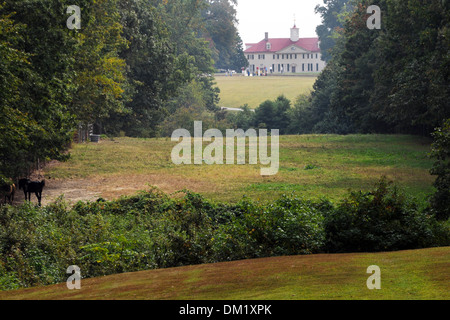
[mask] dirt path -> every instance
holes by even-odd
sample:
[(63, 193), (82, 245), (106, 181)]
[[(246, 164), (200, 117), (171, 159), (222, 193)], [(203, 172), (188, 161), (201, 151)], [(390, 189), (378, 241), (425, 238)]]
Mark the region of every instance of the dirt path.
[[(186, 179), (182, 177), (176, 177), (163, 174), (145, 174), (139, 175), (98, 176), (82, 179), (70, 179), (66, 180), (52, 179), (45, 178), (46, 184), (42, 196), (42, 205), (44, 206), (56, 200), (59, 196), (64, 195), (65, 200), (71, 204), (81, 201), (95, 201), (99, 198), (110, 200), (129, 195), (135, 194), (142, 190), (148, 190), (151, 186), (155, 186), (167, 193), (172, 193), (187, 188), (193, 191), (198, 192), (212, 191), (216, 188), (211, 182), (197, 181), (193, 179)], [(17, 190), (14, 203), (19, 204), (24, 201), (24, 195), (22, 190)], [(37, 197), (32, 193), (31, 201), (37, 204)], [(35, 176), (31, 179), (42, 180), (42, 175), (40, 178)]]

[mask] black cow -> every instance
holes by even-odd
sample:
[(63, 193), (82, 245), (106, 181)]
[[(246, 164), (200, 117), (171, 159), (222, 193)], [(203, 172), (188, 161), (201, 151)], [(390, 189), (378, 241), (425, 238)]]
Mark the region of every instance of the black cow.
[(36, 197), (37, 197), (39, 206), (41, 206), (41, 204), (42, 192), (45, 185), (45, 180), (39, 181), (32, 181), (29, 179), (20, 179), (19, 182), (19, 189), (23, 189), (25, 197), (25, 201), (31, 201), (31, 193), (35, 193)]

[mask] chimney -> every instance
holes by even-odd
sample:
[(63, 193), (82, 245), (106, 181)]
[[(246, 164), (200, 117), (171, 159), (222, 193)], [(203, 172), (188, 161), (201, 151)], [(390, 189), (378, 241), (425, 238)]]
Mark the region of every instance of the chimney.
[(268, 41), (269, 39), (268, 32), (265, 32), (265, 41)]

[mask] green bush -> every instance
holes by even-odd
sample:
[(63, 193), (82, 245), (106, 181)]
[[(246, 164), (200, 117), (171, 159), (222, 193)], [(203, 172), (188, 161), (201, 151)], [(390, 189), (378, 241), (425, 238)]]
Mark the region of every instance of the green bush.
[(448, 231), (432, 217), (419, 210), (417, 203), (401, 194), (397, 188), (383, 179), (374, 191), (366, 193), (358, 192), (352, 192), (348, 198), (343, 201), (325, 218), (326, 248), (327, 252), (363, 252), (386, 251), (423, 248), (438, 245), (448, 245)]
[(87, 278), (125, 272), (262, 257), (328, 252), (393, 250), (450, 244), (448, 225), (420, 211), (415, 203), (400, 195), (395, 188), (383, 182), (373, 193), (353, 193), (342, 203), (335, 205), (326, 200), (312, 202), (297, 197), (293, 194), (274, 201), (260, 202), (244, 198), (238, 203), (213, 203), (205, 199), (201, 195), (184, 190), (172, 198), (156, 189), (112, 201), (80, 202), (70, 208), (62, 197), (45, 207), (36, 207), (29, 203), (14, 207), (9, 205), (0, 207), (0, 290), (5, 290), (64, 282), (67, 278), (66, 269), (73, 264), (79, 266), (83, 277)]
[(321, 213), (306, 202), (295, 197), (284, 197), (272, 203), (260, 203), (245, 199), (239, 202), (233, 209), (229, 222), (220, 224), (215, 232), (212, 246), (215, 260), (219, 261), (285, 255), (317, 253), (322, 247), (324, 238)]

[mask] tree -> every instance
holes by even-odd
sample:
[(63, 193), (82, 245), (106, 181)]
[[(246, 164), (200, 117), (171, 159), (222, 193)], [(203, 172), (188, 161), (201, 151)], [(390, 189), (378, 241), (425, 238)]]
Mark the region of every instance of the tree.
[(285, 96), (281, 95), (274, 101), (267, 100), (261, 103), (259, 107), (255, 109), (254, 125), (255, 127), (271, 129), (278, 129), (281, 134), (285, 134), (288, 129), (290, 121), (289, 115), (290, 109), (290, 101)]
[(441, 120), (450, 117), (450, 109), (446, 106), (450, 98), (449, 81), (449, 71), (450, 59), (448, 55), (450, 48), (450, 41), (448, 37), (450, 33), (450, 5), (447, 1), (433, 0), (420, 2), (416, 1), (403, 2), (394, 0), (381, 1), (384, 12), (383, 20), (384, 26), (377, 43), (377, 67), (374, 73), (375, 84), (371, 100), (374, 109), (379, 117), (401, 132), (416, 133), (427, 135), (431, 133), (436, 126), (440, 125)]
[[(344, 22), (342, 28), (335, 32), (337, 37), (327, 66), (317, 80), (314, 86), (311, 105), (315, 125), (313, 131), (325, 133), (349, 133), (353, 132), (370, 133), (408, 133), (429, 135), (442, 119), (450, 118), (450, 110), (447, 106), (450, 96), (449, 76), (450, 64), (448, 53), (450, 49), (449, 33), (450, 13), (448, 1), (433, 0), (427, 1), (372, 0), (357, 0), (350, 2), (353, 12), (344, 11), (339, 19)], [(378, 5), (382, 10), (382, 30), (369, 30), (366, 25), (369, 16), (367, 9), (369, 5)], [(325, 10), (326, 16), (330, 13)]]
[(20, 101), (20, 89), (24, 80), (21, 75), (21, 70), (29, 70), (29, 55), (18, 49), (19, 43), (23, 41), (22, 33), (25, 26), (21, 24), (14, 23), (12, 13), (2, 13), (3, 7), (0, 3), (0, 108), (0, 176), (13, 177), (22, 170), (21, 165), (17, 160), (24, 156), (24, 151), (30, 147), (31, 143), (29, 136), (30, 130), (35, 127), (35, 123), (26, 115), (15, 108)]
[(187, 85), (180, 88), (178, 95), (169, 101), (168, 108), (168, 112), (169, 114), (160, 125), (160, 131), (162, 136), (171, 136), (173, 131), (180, 128), (187, 129), (194, 136), (194, 121), (202, 121), (202, 126), (204, 131), (211, 128), (216, 128), (221, 129), (220, 123), (218, 123), (214, 112), (208, 109), (209, 97), (209, 92), (205, 90), (204, 85), (201, 81), (193, 80)]
[(177, 97), (181, 94), (186, 93), (185, 89), (196, 88), (199, 83), (202, 91), (202, 98), (205, 103), (206, 109), (215, 113), (220, 109), (217, 107), (219, 90), (215, 85), (212, 74), (214, 73), (214, 63), (212, 56), (211, 41), (204, 39), (207, 32), (206, 21), (203, 13), (211, 6), (207, 0), (184, 0), (160, 1), (152, 0), (158, 3), (158, 10), (167, 28), (175, 57), (175, 62), (173, 78), (178, 80), (177, 90), (165, 103), (165, 107), (173, 107), (175, 101), (182, 101), (184, 97)]
[(373, 73), (376, 66), (375, 60), (376, 54), (376, 43), (379, 33), (375, 30), (369, 30), (366, 26), (368, 1), (364, 1), (355, 6), (354, 12), (350, 16), (346, 23), (342, 34), (344, 39), (342, 47), (336, 60), (340, 67), (338, 76), (330, 106), (333, 113), (337, 114), (341, 114), (349, 118), (356, 131), (363, 133), (370, 133), (383, 131), (384, 124), (378, 120), (372, 111), (372, 107), (369, 102), (372, 89), (374, 85)]
[(237, 22), (235, 5), (237, 4), (237, 0), (208, 0), (209, 6), (203, 10), (203, 14), (205, 21), (205, 32), (204, 37), (209, 39), (210, 37), (213, 51), (214, 66), (218, 69), (230, 69), (239, 70), (247, 65), (246, 59), (243, 50), (242, 41), (240, 37), (236, 26)]
[(290, 121), (287, 131), (290, 134), (303, 134), (312, 132), (314, 124), (312, 120), (313, 117), (311, 105), (311, 96), (304, 94), (297, 96), (293, 108), (289, 111), (289, 115)]
[(74, 54), (76, 75), (75, 82), (77, 86), (75, 98), (71, 104), (71, 111), (82, 124), (94, 123), (99, 124), (113, 113), (125, 112), (124, 98), (126, 97), (127, 79), (125, 73), (126, 65), (124, 59), (119, 57), (119, 52), (126, 47), (127, 43), (122, 36), (123, 29), (120, 19), (117, 0), (100, 0), (87, 3), (82, 7), (82, 30), (73, 32), (73, 36), (78, 40), (78, 46)]
[(132, 88), (130, 100), (125, 103), (126, 108), (124, 112), (113, 113), (105, 127), (109, 132), (116, 133), (121, 129), (131, 136), (150, 137), (158, 135), (161, 125), (166, 117), (170, 117), (176, 110), (172, 109), (175, 103), (180, 102), (180, 109), (185, 95), (196, 94), (195, 92), (186, 92), (200, 86), (205, 91), (201, 94), (208, 110), (215, 110), (218, 99), (218, 89), (213, 88), (214, 84), (212, 78), (208, 75), (213, 73), (211, 54), (208, 42), (200, 36), (205, 25), (201, 13), (207, 5), (206, 1), (178, 0), (168, 1), (146, 0), (120, 0), (118, 4), (123, 28), (123, 35), (128, 43), (128, 47), (121, 51), (119, 56), (125, 61), (128, 69), (127, 76)]
[(185, 67), (186, 74), (192, 77), (203, 74), (209, 74), (214, 72), (212, 56), (211, 55), (210, 42), (205, 39), (206, 29), (205, 20), (201, 13), (208, 8), (209, 4), (207, 0), (152, 0), (153, 3), (157, 3), (157, 9), (169, 33), (175, 55), (179, 57), (180, 65)]
[(251, 110), (247, 103), (246, 105), (240, 107), (242, 111), (228, 114), (227, 117), (232, 124), (234, 125), (234, 129), (242, 129), (246, 131), (250, 128), (254, 128), (255, 118), (255, 111)]
[(321, 25), (317, 26), (316, 31), (319, 38), (322, 60), (329, 62), (332, 57), (331, 51), (335, 45), (339, 30), (343, 28), (345, 20), (342, 13), (351, 12), (350, 0), (323, 0), (324, 6), (317, 5), (314, 12), (321, 15), (322, 21)]
[(230, 59), (229, 67), (231, 70), (235, 70), (238, 72), (244, 68), (248, 67), (249, 63), (244, 53), (243, 45), (241, 37), (237, 34), (236, 37), (236, 43)]
[(145, 137), (156, 136), (157, 127), (165, 115), (164, 104), (176, 91), (177, 87), (181, 84), (190, 81), (191, 77), (190, 73), (184, 71), (190, 66), (184, 65), (185, 61), (176, 57), (170, 34), (156, 9), (150, 0), (119, 0), (118, 5), (120, 16), (120, 22), (123, 27), (123, 36), (129, 45), (119, 51), (119, 57), (124, 60), (127, 66), (127, 76), (131, 89), (130, 99), (125, 102), (125, 110), (119, 110), (112, 113), (111, 118), (105, 128), (109, 133), (116, 133), (120, 130), (125, 131), (128, 135)]
[[(3, 108), (2, 131), (7, 130), (2, 140), (2, 147), (6, 154), (2, 161), (7, 163), (8, 173), (16, 175), (25, 174), (28, 169), (41, 160), (50, 159), (62, 159), (66, 158), (65, 151), (72, 138), (74, 119), (68, 108), (74, 91), (73, 53), (76, 47), (76, 42), (66, 27), (66, 11), (65, 1), (55, 0), (44, 2), (25, 0), (12, 1), (6, 0), (0, 10), (0, 16), (7, 18), (1, 23), (6, 23), (10, 29), (2, 29), (2, 35), (5, 35), (10, 48), (9, 52), (2, 61), (10, 66), (4, 70), (10, 74), (12, 82), (5, 85), (6, 100), (1, 103)], [(9, 32), (16, 28), (17, 32)]]

